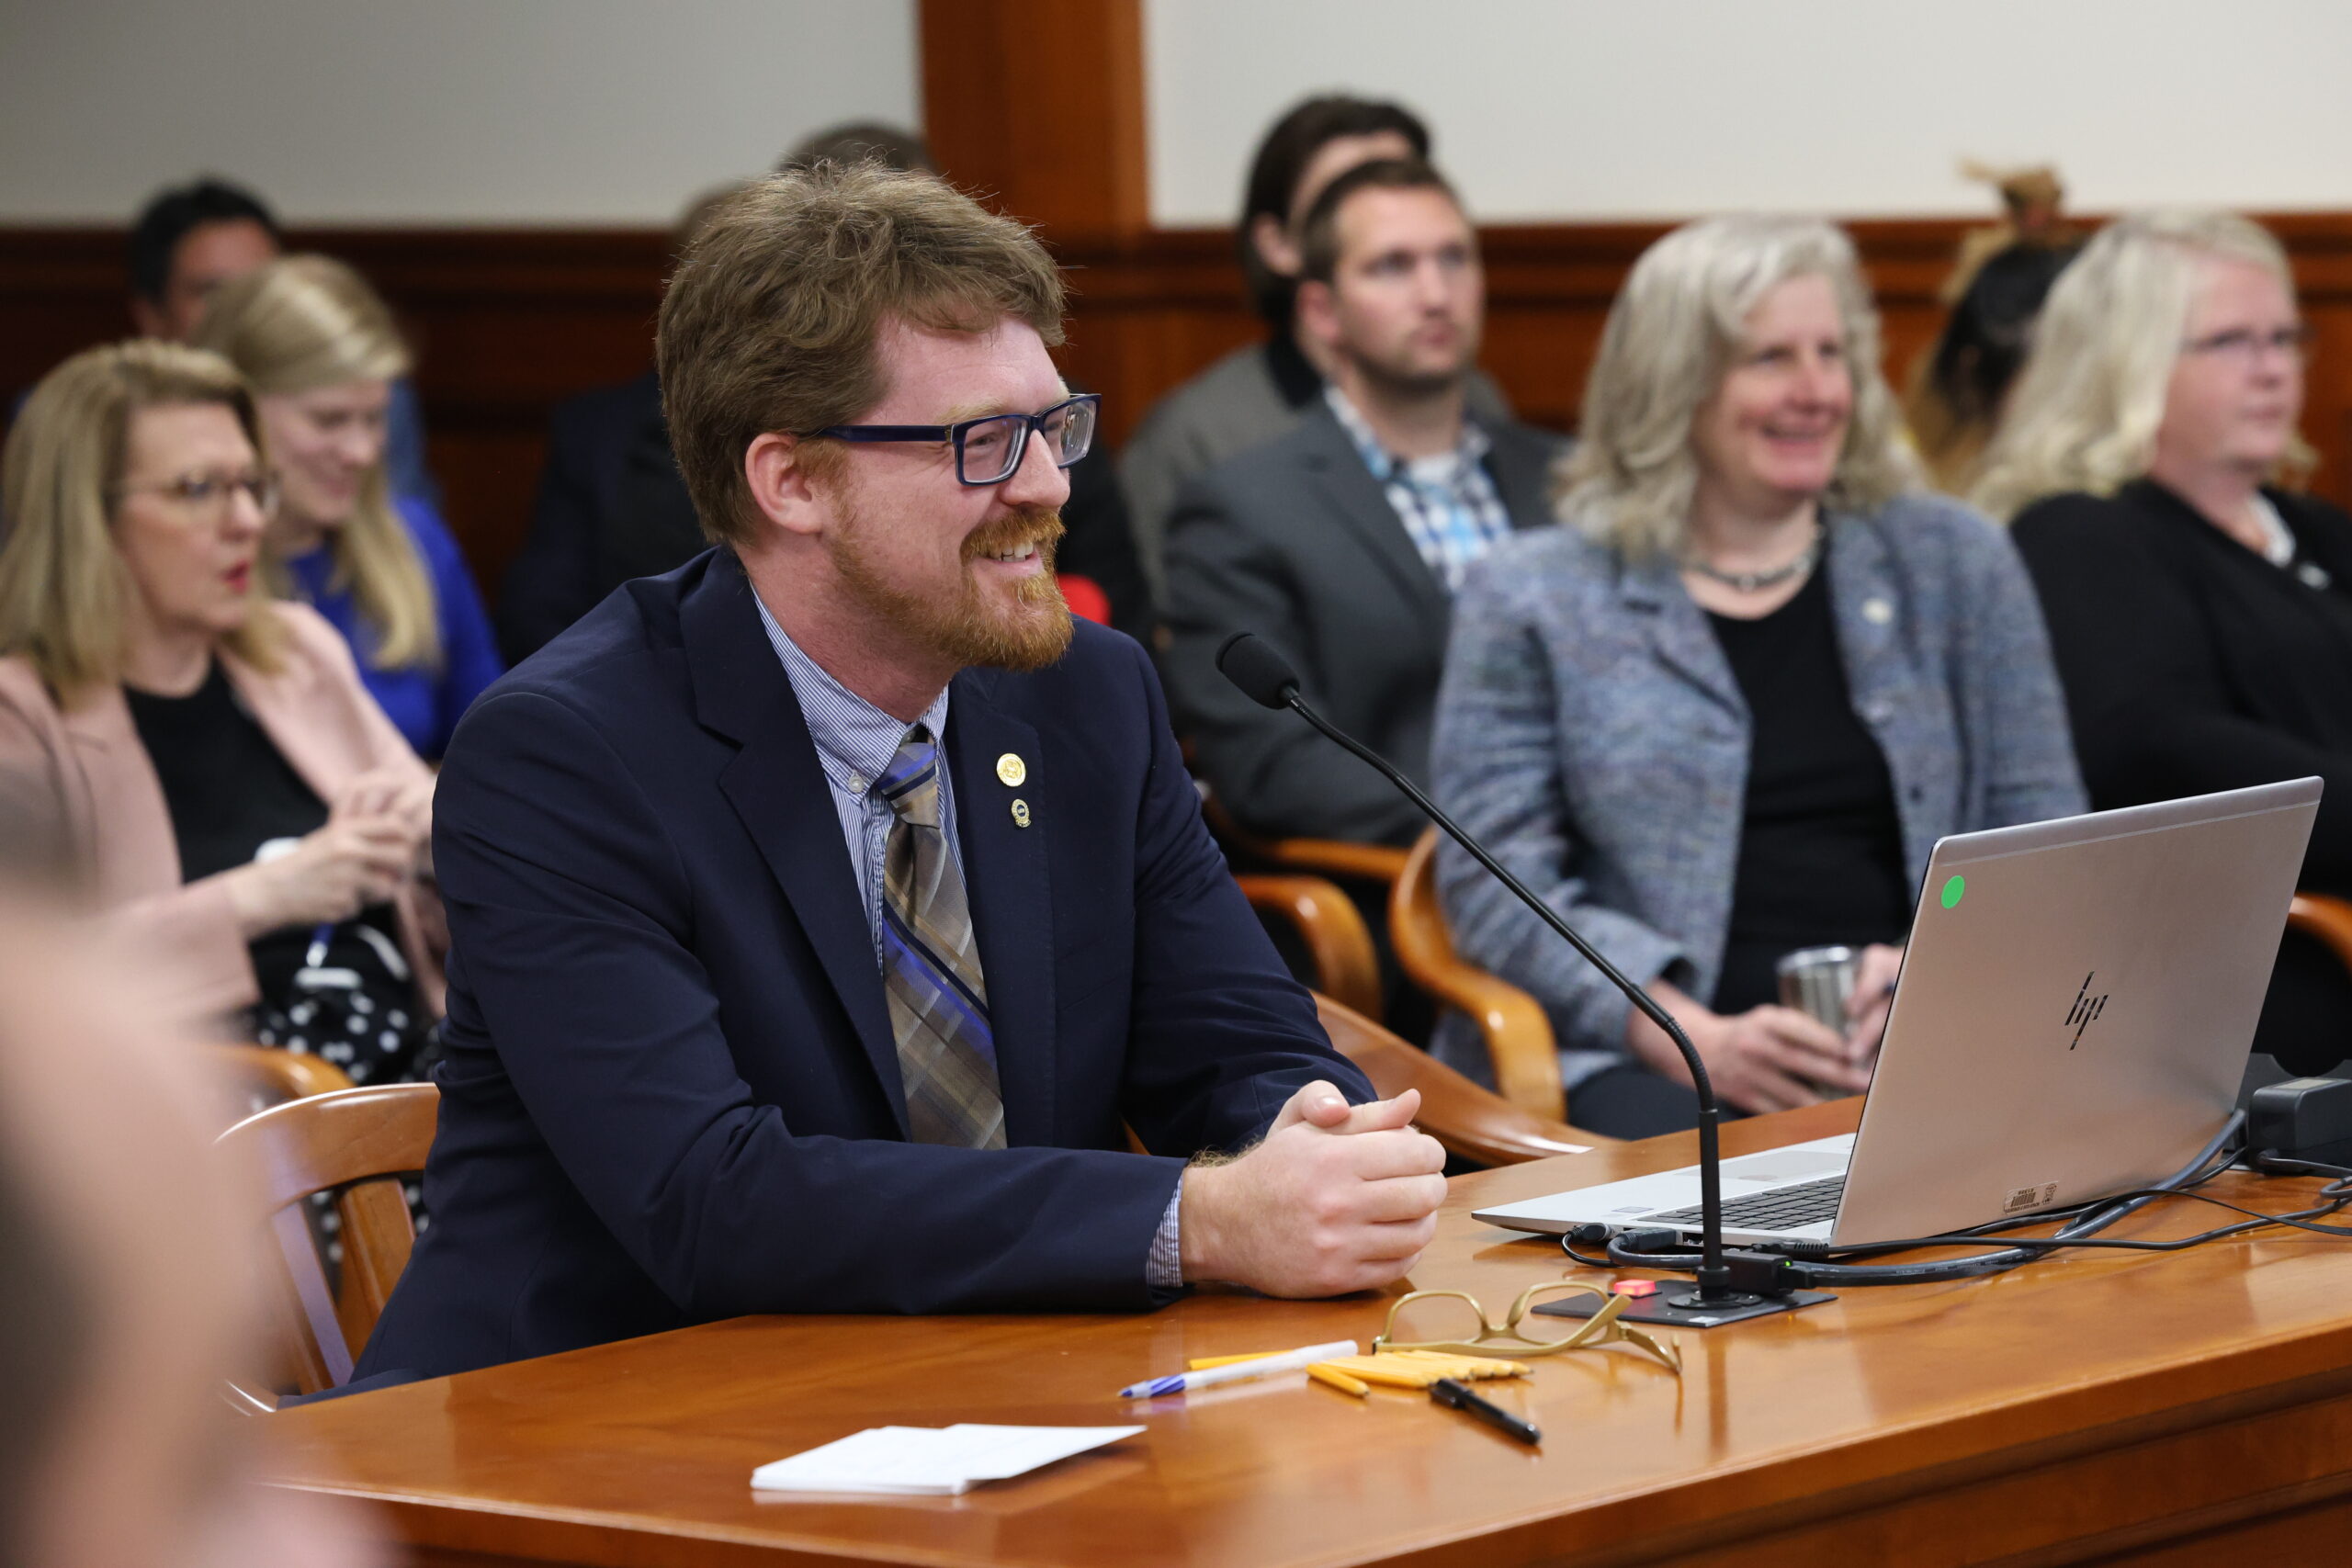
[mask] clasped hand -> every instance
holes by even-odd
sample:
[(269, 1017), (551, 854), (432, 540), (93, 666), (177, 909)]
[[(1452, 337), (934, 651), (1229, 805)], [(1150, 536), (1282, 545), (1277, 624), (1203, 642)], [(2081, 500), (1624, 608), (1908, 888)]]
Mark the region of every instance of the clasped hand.
[(434, 779), (403, 773), (370, 772), (352, 780), (332, 803), (326, 825), (299, 840), (288, 852), (221, 874), (244, 931), (249, 938), (284, 928), (349, 919), (366, 907), (389, 900), (408, 879), (419, 874), (428, 852)]
[(1394, 1099), (1353, 1107), (1329, 1082), (1316, 1081), (1294, 1093), (1261, 1141), (1236, 1158), (1219, 1163), (1196, 1163), (1184, 1171), (1179, 1230), (1185, 1280), (1240, 1284), (1277, 1297), (1316, 1297), (1380, 1288), (1409, 1272), (1434, 1235), (1436, 1212), (1445, 1194), (1443, 1147), (1410, 1125), (1420, 1098), (1410, 1089)]

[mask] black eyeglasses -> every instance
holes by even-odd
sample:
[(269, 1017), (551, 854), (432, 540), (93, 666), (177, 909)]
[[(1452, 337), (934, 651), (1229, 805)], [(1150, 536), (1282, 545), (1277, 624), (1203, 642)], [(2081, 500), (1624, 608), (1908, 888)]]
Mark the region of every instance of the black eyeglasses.
[(1018, 470), (1032, 432), (1044, 436), (1057, 468), (1068, 468), (1090, 451), (1100, 403), (1100, 394), (1079, 394), (1041, 412), (989, 415), (944, 425), (846, 424), (825, 427), (807, 434), (856, 443), (944, 443), (953, 445), (959, 483), (978, 488), (1003, 482)]

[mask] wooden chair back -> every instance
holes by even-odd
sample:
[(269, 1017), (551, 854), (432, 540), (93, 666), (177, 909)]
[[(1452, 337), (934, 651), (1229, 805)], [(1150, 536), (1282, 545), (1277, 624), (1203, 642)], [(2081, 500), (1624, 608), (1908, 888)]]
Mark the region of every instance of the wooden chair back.
[(318, 1056), (254, 1044), (224, 1043), (203, 1047), (215, 1070), (213, 1077), (224, 1085), (233, 1111), (230, 1123), (287, 1101), (355, 1087), (342, 1069)]
[(1560, 1077), (1555, 1036), (1548, 1016), (1531, 995), (1462, 960), (1456, 953), (1436, 886), (1435, 863), (1438, 830), (1432, 826), (1414, 844), (1392, 889), (1390, 910), (1391, 940), (1398, 963), (1408, 977), (1440, 1002), (1465, 1013), (1482, 1032), (1501, 1097), (1533, 1116), (1556, 1122), (1569, 1114)]
[[(280, 1353), (302, 1393), (344, 1384), (410, 1256), (414, 1235), (398, 1177), (422, 1169), (433, 1142), (439, 1092), (430, 1084), (395, 1084), (350, 1089), (297, 1099), (245, 1119), (219, 1136), (216, 1147), (260, 1175), (264, 1209), (279, 1263), (276, 1317)], [(335, 1190), (343, 1249), (341, 1292), (333, 1292), (305, 1210), (312, 1193)]]
[(1496, 1166), (1577, 1152), (1613, 1140), (1532, 1114), (1488, 1090), (1332, 998), (1317, 996), (1319, 1017), (1335, 1047), (1363, 1071), (1383, 1098), (1392, 1098), (1408, 1089), (1419, 1089), (1423, 1101), (1416, 1123), (1454, 1155), (1480, 1165)]

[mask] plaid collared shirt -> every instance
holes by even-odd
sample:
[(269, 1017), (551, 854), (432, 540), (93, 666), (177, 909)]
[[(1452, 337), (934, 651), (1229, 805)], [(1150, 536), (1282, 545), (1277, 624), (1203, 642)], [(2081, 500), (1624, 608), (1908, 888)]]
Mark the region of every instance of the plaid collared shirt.
[(1335, 385), (1325, 389), (1326, 400), (1405, 526), (1418, 552), (1450, 593), (1458, 590), (1467, 567), (1511, 532), (1510, 517), (1483, 460), (1492, 444), (1476, 423), (1465, 420), (1456, 450), (1431, 457), (1407, 459), (1389, 454), (1362, 415)]

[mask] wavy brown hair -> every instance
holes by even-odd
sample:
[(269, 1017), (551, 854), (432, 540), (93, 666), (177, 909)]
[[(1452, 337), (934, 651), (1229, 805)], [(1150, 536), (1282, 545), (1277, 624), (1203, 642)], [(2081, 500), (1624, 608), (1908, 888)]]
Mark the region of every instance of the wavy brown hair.
[[(742, 465), (750, 442), (765, 432), (804, 434), (853, 420), (882, 400), (886, 388), (876, 345), (885, 324), (897, 320), (931, 332), (984, 333), (1009, 317), (1028, 323), (1050, 345), (1061, 343), (1065, 294), (1058, 270), (1033, 232), (1013, 220), (992, 214), (934, 176), (859, 164), (821, 164), (761, 180), (724, 201), (687, 247), (663, 296), (656, 347), (665, 412), (676, 460), (708, 537), (739, 547), (752, 537), (757, 519)], [(821, 465), (833, 444), (810, 442), (809, 456)]]

